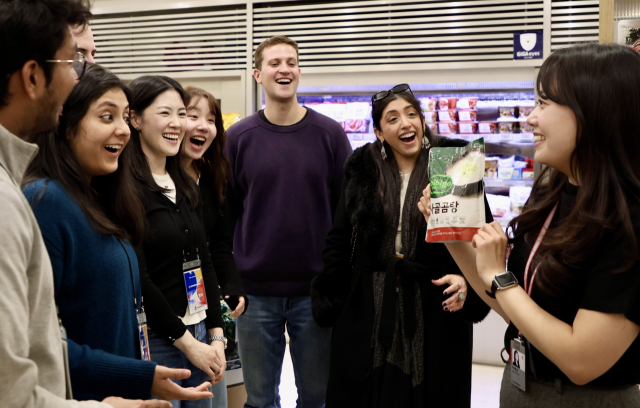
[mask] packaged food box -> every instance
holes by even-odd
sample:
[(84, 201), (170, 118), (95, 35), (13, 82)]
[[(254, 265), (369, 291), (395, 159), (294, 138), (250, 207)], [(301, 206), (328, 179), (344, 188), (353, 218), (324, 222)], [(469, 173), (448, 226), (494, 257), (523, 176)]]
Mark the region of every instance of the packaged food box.
[(515, 118), (516, 117), (515, 110), (516, 112), (516, 107), (515, 107), (501, 106), (503, 107), (499, 107), (499, 113), (501, 117)]
[(427, 112), (423, 112), (425, 117), (425, 122), (428, 123), (434, 123), (438, 121), (438, 112), (434, 111), (425, 111)]
[(493, 217), (500, 218), (505, 216), (509, 213), (511, 205), (511, 201), (510, 197), (504, 196), (502, 195), (486, 194), (487, 201), (491, 210)]
[(433, 124), (429, 124), (428, 127), (432, 134), (439, 134), (439, 132), (438, 123), (431, 123)]
[(534, 126), (532, 126), (525, 122), (520, 122), (520, 126), (522, 134), (523, 133), (533, 133), (534, 129)]
[(498, 128), (498, 123), (496, 122), (481, 122), (479, 123), (478, 124), (478, 129), (479, 133), (484, 134), (495, 134)]
[(499, 133), (504, 133), (502, 134), (509, 133), (514, 133), (516, 128), (516, 122), (499, 122), (498, 125)]
[(449, 99), (444, 97), (438, 99), (438, 106), (440, 110), (448, 110), (449, 108)]
[(346, 119), (344, 123), (344, 129), (346, 133), (367, 133), (369, 128), (370, 120), (368, 119)]
[(483, 170), (483, 163), (485, 159), (484, 140), (480, 138), (462, 147), (437, 147), (430, 149), (428, 170), (431, 187), (431, 215), (429, 219), (426, 238), (427, 242), (471, 241), (473, 237), (486, 222), (485, 213)]
[(485, 161), (485, 178), (490, 179), (497, 179), (498, 163), (498, 159), (493, 157), (487, 157)]
[(498, 178), (504, 180), (511, 180), (513, 175), (513, 167), (498, 167)]
[(437, 102), (435, 98), (427, 97), (423, 98), (419, 98), (422, 107), (423, 111), (432, 111), (436, 110), (436, 106)]
[(476, 109), (478, 98), (476, 97), (466, 97), (464, 98), (460, 98), (457, 100), (457, 104), (456, 104), (458, 109)]
[(520, 118), (524, 118), (528, 117), (535, 108), (536, 107), (530, 106), (519, 106), (519, 116)]
[(450, 109), (456, 109), (457, 107), (457, 98), (455, 97), (448, 97), (449, 110)]
[(442, 122), (449, 122), (456, 121), (456, 111), (454, 110), (441, 110), (437, 111), (439, 121)]
[(512, 215), (516, 216), (520, 214), (524, 205), (528, 199), (531, 193), (532, 188), (530, 187), (514, 186), (509, 189), (509, 195), (511, 203), (511, 207), (510, 208)]
[(477, 123), (465, 122), (466, 123), (461, 122), (459, 123), (458, 124), (458, 133), (461, 134), (473, 134), (477, 132)]
[(438, 133), (441, 134), (456, 134), (457, 132), (457, 126), (456, 122), (450, 122), (446, 123), (438, 123)]
[(458, 120), (461, 122), (476, 122), (477, 120), (477, 110), (458, 110), (457, 115), (458, 113)]

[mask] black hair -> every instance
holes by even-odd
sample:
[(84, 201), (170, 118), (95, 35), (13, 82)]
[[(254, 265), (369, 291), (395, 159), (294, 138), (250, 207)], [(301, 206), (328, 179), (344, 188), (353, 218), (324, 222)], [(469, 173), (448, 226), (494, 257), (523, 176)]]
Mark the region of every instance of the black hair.
[[(165, 76), (146, 75), (138, 78), (131, 82), (130, 86), (132, 97), (130, 107), (138, 116), (142, 116), (144, 111), (154, 102), (157, 97), (167, 91), (174, 90), (179, 94), (186, 108), (189, 104), (190, 96), (176, 80)], [(157, 184), (153, 177), (146, 157), (142, 149), (139, 131), (130, 125), (132, 146), (135, 153), (131, 162), (134, 176), (140, 185), (149, 190), (165, 193), (168, 191)], [(199, 190), (196, 184), (188, 175), (182, 167), (179, 149), (178, 154), (166, 158), (166, 169), (178, 189), (188, 200), (191, 206), (195, 207), (198, 202)]]
[[(388, 233), (396, 230), (395, 220), (396, 214), (393, 214), (395, 207), (390, 200), (396, 200), (399, 196), (402, 184), (397, 163), (390, 147), (387, 143), (379, 140), (370, 144), (369, 148), (378, 170), (378, 179), (377, 188), (379, 197), (381, 201), (385, 218), (385, 227)], [(417, 112), (420, 118), (424, 137), (431, 143), (432, 137), (430, 130), (425, 125), (425, 118), (421, 108), (420, 101), (409, 91), (397, 93), (391, 93), (383, 99), (377, 101), (372, 104), (372, 118), (375, 129), (381, 130), (380, 124), (384, 110), (393, 100), (402, 99), (408, 102)], [(421, 149), (411, 177), (419, 177), (417, 186), (427, 186), (429, 178), (428, 171), (429, 149)], [(416, 204), (412, 212), (411, 222), (422, 224), (424, 220)], [(381, 153), (383, 145), (386, 151), (387, 159), (383, 159)], [(412, 196), (407, 190), (407, 197)]]
[[(592, 256), (607, 237), (621, 237), (624, 244), (622, 250), (626, 254), (620, 258), (610, 272), (626, 270), (638, 259), (638, 241), (634, 229), (634, 220), (631, 214), (640, 211), (640, 137), (640, 54), (628, 46), (613, 44), (585, 44), (562, 49), (551, 54), (541, 66), (536, 83), (540, 97), (570, 108), (576, 118), (577, 128), (575, 147), (570, 159), (570, 171), (580, 185), (573, 208), (562, 224), (549, 229), (536, 257), (539, 262), (539, 273), (535, 284), (546, 293), (560, 295), (567, 292), (589, 266)], [(516, 238), (523, 237), (532, 244), (549, 212), (561, 197), (569, 177), (554, 168), (546, 167), (535, 181), (531, 196), (520, 215), (509, 222)]]
[(123, 150), (118, 159), (118, 169), (113, 173), (102, 176), (94, 176), (89, 183), (69, 142), (81, 132), (81, 123), (92, 104), (110, 90), (121, 90), (130, 101), (130, 92), (124, 83), (114, 74), (98, 65), (89, 65), (84, 75), (71, 92), (65, 102), (57, 131), (28, 137), (28, 141), (36, 143), (39, 147), (38, 153), (28, 168), (23, 183), (26, 184), (37, 179), (44, 178), (58, 181), (75, 201), (98, 232), (107, 235), (113, 235), (120, 239), (131, 239), (134, 244), (139, 244), (144, 237), (145, 219), (144, 207), (138, 196), (138, 189), (127, 163), (133, 153), (132, 148), (127, 146)]
[(92, 16), (88, 0), (1, 0), (0, 5), (0, 53), (2, 60), (0, 67), (0, 107), (8, 104), (9, 94), (8, 86), (11, 75), (22, 68), (26, 62), (34, 60), (42, 67), (48, 85), (52, 78), (53, 66), (44, 61), (53, 59), (57, 52), (70, 37), (69, 25), (79, 25), (84, 26)]

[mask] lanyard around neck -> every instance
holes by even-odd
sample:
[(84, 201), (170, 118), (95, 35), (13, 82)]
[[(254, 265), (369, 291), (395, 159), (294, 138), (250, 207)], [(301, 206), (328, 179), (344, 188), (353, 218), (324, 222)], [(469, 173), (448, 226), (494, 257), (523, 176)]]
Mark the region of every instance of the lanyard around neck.
[(524, 280), (524, 286), (525, 290), (531, 298), (532, 291), (537, 274), (540, 263), (536, 267), (531, 277), (531, 279), (529, 282), (529, 274), (532, 262), (546, 234), (559, 205), (559, 202), (557, 202), (552, 209), (546, 219), (540, 231), (529, 256), (525, 269)]

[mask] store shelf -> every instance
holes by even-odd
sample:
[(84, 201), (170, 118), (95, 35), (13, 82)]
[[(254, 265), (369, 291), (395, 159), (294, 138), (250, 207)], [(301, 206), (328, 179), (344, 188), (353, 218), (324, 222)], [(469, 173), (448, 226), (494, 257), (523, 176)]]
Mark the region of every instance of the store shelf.
[(506, 134), (448, 134), (440, 135), (449, 138), (466, 140), (470, 141), (475, 140), (481, 137), (485, 139), (485, 143), (517, 143), (534, 144), (534, 137), (532, 133), (508, 133)]
[(505, 188), (517, 186), (528, 187), (533, 187), (533, 180), (519, 180), (513, 179), (509, 180), (501, 179), (489, 179), (485, 178), (484, 180), (486, 188)]

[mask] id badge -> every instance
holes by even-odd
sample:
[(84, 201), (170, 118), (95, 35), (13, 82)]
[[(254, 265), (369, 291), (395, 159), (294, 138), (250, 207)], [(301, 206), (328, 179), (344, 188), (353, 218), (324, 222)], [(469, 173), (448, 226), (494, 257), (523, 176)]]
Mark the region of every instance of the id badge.
[(138, 326), (139, 339), (141, 352), (141, 360), (151, 361), (150, 356), (148, 337), (148, 331), (147, 329), (146, 314), (143, 312), (137, 314)]
[(511, 340), (510, 362), (511, 368), (511, 383), (523, 391), (526, 391), (526, 347), (525, 343), (521, 338)]
[(183, 263), (183, 273), (185, 281), (187, 298), (188, 299), (189, 313), (194, 314), (208, 309), (207, 301), (202, 273), (200, 266), (201, 263), (199, 259), (197, 260)]

